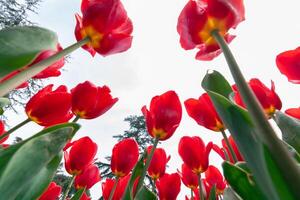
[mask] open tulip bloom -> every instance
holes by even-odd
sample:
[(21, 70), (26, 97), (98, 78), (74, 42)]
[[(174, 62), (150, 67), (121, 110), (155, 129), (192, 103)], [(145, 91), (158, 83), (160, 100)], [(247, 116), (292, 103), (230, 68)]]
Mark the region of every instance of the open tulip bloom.
[[(77, 84), (70, 92), (65, 84), (56, 87), (52, 84), (45, 86), (30, 98), (24, 107), (27, 119), (7, 130), (5, 118), (1, 116), (0, 125), (0, 200), (30, 199), (45, 200), (69, 199), (91, 200), (90, 189), (94, 187), (101, 181), (103, 200), (125, 200), (149, 199), (172, 200), (181, 199), (181, 181), (191, 193), (185, 196), (186, 200), (236, 199), (247, 200), (300, 200), (300, 171), (299, 166), (300, 154), (300, 108), (290, 108), (281, 113), (282, 100), (275, 91), (275, 85), (272, 80), (270, 89), (257, 78), (246, 81), (228, 45), (236, 37), (229, 32), (236, 28), (245, 18), (244, 0), (187, 0), (177, 19), (177, 31), (179, 35), (181, 47), (186, 50), (197, 49), (196, 58), (198, 62), (211, 60), (223, 53), (234, 81), (230, 84), (221, 73), (214, 71), (205, 75), (201, 84), (205, 92), (198, 98), (190, 98), (183, 102), (188, 116), (199, 125), (211, 131), (221, 132), (224, 139), (219, 141), (219, 146), (198, 136), (181, 135), (176, 151), (184, 163), (177, 167), (177, 173), (169, 173), (167, 164), (170, 159), (168, 148), (157, 148), (158, 143), (170, 139), (177, 132), (182, 119), (182, 103), (174, 89), (152, 97), (149, 105), (142, 104), (141, 113), (146, 121), (144, 129), (152, 138), (152, 144), (141, 144), (139, 138), (124, 138), (112, 147), (110, 168), (113, 178), (104, 177), (96, 161), (98, 144), (88, 136), (76, 137), (81, 126), (76, 122), (80, 119), (93, 120), (107, 113), (119, 99), (110, 94), (116, 89), (105, 85), (98, 86), (89, 81)], [(18, 26), (0, 29), (0, 116), (10, 106), (10, 91), (29, 87), (32, 79), (41, 79), (60, 76), (61, 70), (65, 63), (65, 57), (77, 49), (82, 47), (93, 56), (97, 53), (103, 57), (124, 52), (131, 48), (132, 40), (133, 24), (120, 0), (81, 0), (81, 14), (75, 14), (76, 23), (74, 34), (77, 42), (63, 49), (55, 33), (47, 29), (34, 26)], [(279, 53), (274, 60), (279, 70), (292, 83), (300, 84), (300, 47)], [(40, 131), (15, 144), (8, 144), (11, 133), (32, 121), (44, 128)], [(63, 162), (66, 171), (70, 176), (66, 187), (62, 187), (53, 177)], [(212, 149), (222, 157), (222, 165), (216, 166), (209, 157)], [(271, 117), (279, 128), (275, 133), (274, 125), (269, 122)], [(151, 190), (145, 179), (147, 172), (150, 177)], [(276, 135), (280, 130), (282, 134), (281, 139)], [(231, 134), (228, 138), (224, 130)], [(100, 139), (107, 136), (99, 134)], [(74, 195), (72, 187), (77, 191)], [(73, 122), (68, 121), (74, 116)]]

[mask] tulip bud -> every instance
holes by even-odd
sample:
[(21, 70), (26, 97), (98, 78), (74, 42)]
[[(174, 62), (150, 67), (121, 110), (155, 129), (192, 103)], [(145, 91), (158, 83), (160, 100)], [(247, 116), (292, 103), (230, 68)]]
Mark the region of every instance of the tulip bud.
[(76, 189), (84, 188), (89, 189), (98, 182), (99, 182), (101, 178), (100, 177), (100, 173), (98, 167), (95, 165), (90, 165), (80, 174), (75, 177), (75, 184), (74, 184)]
[(56, 182), (51, 182), (49, 186), (48, 187), (38, 199), (39, 200), (53, 200), (58, 199), (61, 193), (62, 188), (55, 183)]
[[(166, 167), (166, 165), (170, 158), (170, 155), (167, 159), (167, 156), (164, 149), (162, 148), (156, 148), (148, 169), (148, 173), (150, 177), (154, 180), (156, 180), (160, 178), (160, 177), (164, 175)], [(150, 151), (151, 153), (152, 146), (147, 147), (147, 152), (149, 156)]]
[(176, 200), (177, 197), (180, 191), (181, 183), (180, 176), (177, 174), (179, 173), (167, 174), (167, 173), (159, 179), (156, 183), (157, 191), (158, 189), (158, 194), (160, 199), (169, 200)]

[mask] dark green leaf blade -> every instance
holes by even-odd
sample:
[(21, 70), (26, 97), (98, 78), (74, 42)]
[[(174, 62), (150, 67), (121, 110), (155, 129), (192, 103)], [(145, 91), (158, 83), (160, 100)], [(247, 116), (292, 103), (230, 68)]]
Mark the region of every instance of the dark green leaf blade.
[(156, 200), (157, 198), (155, 194), (147, 188), (148, 187), (143, 186), (136, 195), (134, 199), (137, 200)]
[(34, 177), (27, 186), (23, 187), (22, 191), (20, 192), (16, 198), (16, 200), (26, 200), (37, 199), (43, 192), (48, 186), (53, 178), (60, 163), (62, 158), (62, 154), (60, 153), (59, 155), (55, 156), (53, 160), (46, 166), (41, 170), (40, 169), (39, 173), (34, 175)]
[(83, 188), (78, 190), (77, 190), (73, 197), (72, 196), (71, 200), (80, 200), (80, 199), (85, 191), (85, 188)]
[(277, 111), (274, 117), (274, 119), (280, 129), (282, 133), (282, 139), (287, 143), (293, 147), (299, 154), (300, 152), (300, 121), (294, 118), (287, 115), (280, 111)]
[(1, 78), (13, 71), (21, 68), (27, 65), (33, 61), (41, 51), (46, 50), (56, 50), (56, 46), (58, 42), (56, 34), (52, 31), (48, 30), (44, 28), (33, 26), (17, 26), (0, 30), (0, 78)]

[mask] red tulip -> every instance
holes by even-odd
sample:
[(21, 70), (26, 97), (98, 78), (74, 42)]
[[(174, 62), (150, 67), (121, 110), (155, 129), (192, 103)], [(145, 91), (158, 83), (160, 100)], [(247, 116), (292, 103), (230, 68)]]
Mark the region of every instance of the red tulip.
[[(3, 122), (3, 121), (0, 120), (0, 136), (4, 134), (5, 132), (5, 126)], [(4, 138), (0, 140), (0, 144), (4, 143), (8, 138), (9, 136), (5, 137)]]
[[(154, 180), (156, 180), (160, 178), (160, 177), (164, 175), (166, 169), (166, 165), (170, 158), (170, 155), (168, 158), (165, 151), (163, 148), (156, 148), (148, 169), (148, 173), (150, 177)], [(147, 149), (147, 153), (149, 154), (152, 148), (152, 146), (149, 146)]]
[[(120, 179), (117, 184), (117, 187), (114, 193), (112, 200), (118, 200), (122, 199), (124, 192), (129, 180), (130, 180), (131, 175), (129, 173), (128, 175)], [(115, 179), (105, 179), (107, 180), (103, 183), (102, 184), (102, 195), (104, 199), (104, 200), (108, 200), (113, 187), (115, 182)]]
[(225, 128), (223, 123), (217, 113), (209, 96), (206, 92), (199, 97), (199, 99), (195, 99), (191, 98), (185, 101), (184, 103), (189, 116), (195, 120), (199, 125), (203, 126), (208, 129), (215, 131), (223, 131)]
[(75, 184), (74, 184), (76, 189), (84, 188), (89, 189), (95, 184), (99, 182), (101, 178), (100, 177), (100, 173), (98, 167), (95, 165), (90, 165), (80, 174), (75, 177)]
[(90, 166), (93, 161), (97, 151), (97, 144), (92, 141), (89, 137), (84, 137), (74, 142), (69, 146), (70, 148), (69, 154), (67, 151), (64, 151), (65, 167), (68, 173), (72, 175), (77, 175), (81, 173), (89, 166)]
[(285, 113), (291, 116), (300, 120), (300, 107), (298, 108), (291, 108), (286, 110)]
[(26, 113), (30, 119), (40, 125), (45, 126), (51, 126), (57, 124), (66, 122), (72, 118), (71, 107), (71, 94), (67, 92), (66, 86), (59, 86), (56, 90), (52, 91), (53, 84), (47, 86), (41, 90), (30, 99), (26, 105), (25, 109)]
[[(204, 189), (203, 193), (204, 191), (205, 200), (209, 200), (210, 192), (212, 188), (212, 186), (211, 186), (207, 183), (206, 179), (201, 179), (202, 184), (202, 188), (204, 188)], [(197, 188), (193, 190), (194, 198), (193, 200), (201, 200), (199, 192), (199, 188), (198, 190)], [(218, 196), (217, 196), (215, 200), (218, 200), (219, 199)]]
[(206, 171), (205, 174), (206, 180), (208, 184), (212, 187), (215, 185), (216, 185), (216, 192), (218, 195), (223, 194), (224, 189), (226, 188), (226, 182), (221, 173), (217, 168), (211, 165), (210, 165)]
[(49, 186), (48, 187), (38, 199), (39, 200), (54, 200), (58, 199), (61, 193), (62, 188), (55, 183), (56, 182), (51, 182)]
[(183, 161), (194, 173), (199, 174), (206, 171), (207, 168), (209, 164), (209, 154), (212, 148), (213, 145), (210, 141), (206, 147), (205, 145), (201, 138), (197, 136), (192, 137), (186, 136), (185, 136), (180, 139), (178, 150), (179, 154)]
[(119, 177), (123, 177), (127, 175), (133, 168), (137, 162), (138, 161), (139, 153), (138, 145), (134, 139), (124, 139), (118, 143), (113, 147), (111, 161), (111, 169), (114, 174)]
[(182, 115), (182, 110), (181, 106), (180, 101), (177, 95), (174, 91), (169, 91), (161, 95), (153, 97), (150, 104), (150, 110), (147, 109), (146, 106), (142, 107), (142, 111), (146, 121), (147, 130), (151, 136), (160, 140), (165, 140), (171, 137), (179, 125)]
[[(281, 101), (279, 97), (276, 93), (275, 90), (275, 86), (273, 80), (271, 83), (271, 89), (268, 88), (258, 79), (255, 78), (250, 80), (248, 84), (254, 93), (261, 104), (265, 111), (265, 112), (269, 117), (275, 113), (276, 109), (279, 110), (281, 109), (282, 105)], [(246, 107), (243, 102), (236, 86), (234, 84), (233, 88), (234, 92), (234, 101), (239, 105), (245, 108), (247, 108)]]
[(285, 75), (291, 83), (292, 82), (298, 84), (300, 84), (300, 72), (299, 68), (300, 62), (300, 47), (297, 48), (293, 50), (289, 50), (281, 53), (276, 57), (276, 62), (277, 66), (281, 73)]
[[(57, 61), (49, 66), (44, 70), (33, 77), (33, 78), (38, 79), (42, 79), (52, 77), (56, 77), (61, 75), (61, 73), (59, 70), (63, 67), (65, 63), (65, 59), (63, 58), (61, 58), (61, 59)], [(50, 50), (43, 51), (43, 52), (39, 54), (37, 58), (27, 67), (29, 67), (41, 61), (46, 59), (62, 50), (62, 48), (58, 42), (57, 46), (57, 50), (56, 51)]]
[(202, 60), (211, 60), (217, 56), (221, 53), (219, 46), (211, 34), (213, 30), (218, 30), (221, 35), (222, 35), (228, 43), (235, 37), (228, 33), (229, 29), (234, 28), (242, 21), (244, 20), (244, 6), (242, 0), (226, 0), (228, 1), (220, 0), (189, 0), (188, 2), (182, 11), (178, 19), (177, 30), (180, 36), (180, 42), (182, 47), (186, 50), (190, 50), (195, 48), (199, 49), (195, 59)]
[(81, 10), (83, 17), (77, 14), (75, 15), (77, 23), (76, 25), (75, 32), (76, 39), (79, 41), (86, 37), (90, 37), (90, 42), (83, 46), (84, 49), (91, 53), (92, 56), (94, 56), (96, 52), (104, 56), (113, 54), (123, 52), (127, 50), (131, 47), (132, 39), (131, 35), (133, 28), (131, 21), (128, 17), (126, 11), (123, 6), (120, 0), (96, 0), (92, 1), (88, 0), (82, 0)]
[(71, 90), (72, 98), (72, 110), (75, 115), (81, 118), (88, 119), (92, 119), (100, 116), (110, 109), (118, 100), (118, 98), (112, 98), (111, 93), (110, 95), (110, 90), (107, 86), (99, 87), (96, 86), (92, 83), (88, 81), (83, 82), (85, 83), (81, 83)]
[(83, 193), (80, 199), (81, 200), (91, 200), (91, 198), (85, 193)]
[(182, 164), (181, 178), (183, 183), (184, 183), (185, 186), (191, 189), (196, 189), (199, 185), (198, 181), (198, 177), (186, 164)]
[(165, 200), (176, 200), (177, 197), (180, 191), (181, 183), (180, 176), (177, 174), (179, 173), (167, 174), (167, 173), (159, 179), (156, 183), (156, 185), (158, 192), (159, 198)]

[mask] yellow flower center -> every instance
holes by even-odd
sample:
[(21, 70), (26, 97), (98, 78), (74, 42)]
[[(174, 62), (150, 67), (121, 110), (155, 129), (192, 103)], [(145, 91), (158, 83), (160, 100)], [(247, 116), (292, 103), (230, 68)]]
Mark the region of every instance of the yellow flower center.
[(217, 19), (212, 17), (208, 17), (208, 19), (206, 23), (202, 29), (198, 34), (202, 41), (207, 45), (217, 44), (214, 38), (212, 37), (211, 32), (215, 30), (219, 30), (220, 35), (224, 36), (226, 34), (227, 30), (224, 20)]
[(167, 131), (166, 133), (163, 129), (159, 128), (160, 129), (153, 128), (153, 136), (156, 138), (162, 139), (166, 137), (167, 133)]
[(87, 44), (87, 45), (92, 47), (95, 48), (100, 48), (101, 41), (103, 38), (103, 34), (99, 32), (98, 32), (91, 26), (86, 26), (88, 27), (84, 27), (81, 31), (81, 34), (83, 38), (88, 37), (90, 38), (90, 42), (88, 43)]

